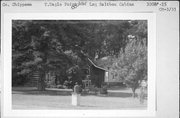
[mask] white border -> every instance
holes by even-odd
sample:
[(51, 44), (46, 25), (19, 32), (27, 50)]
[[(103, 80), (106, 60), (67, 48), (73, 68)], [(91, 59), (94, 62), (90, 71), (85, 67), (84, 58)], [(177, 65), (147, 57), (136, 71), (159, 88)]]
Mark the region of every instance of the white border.
[[(39, 117), (37, 116), (44, 117), (99, 117), (118, 117), (127, 116), (131, 117), (142, 116), (155, 116), (156, 112), (156, 98), (155, 100), (156, 94), (156, 17), (155, 13), (12, 13), (7, 13), (5, 14), (4, 15), (4, 34), (2, 43), (3, 43), (2, 57), (3, 67), (4, 72), (3, 73), (3, 87), (2, 85), (3, 91), (3, 103), (2, 101), (3, 107), (3, 116), (10, 117)], [(12, 20), (21, 20), (19, 19), (26, 20), (148, 20), (148, 101), (147, 106), (148, 104), (147, 110), (12, 110), (12, 105), (11, 84), (11, 67), (12, 67), (11, 63), (11, 59), (12, 53), (11, 55), (12, 30)]]

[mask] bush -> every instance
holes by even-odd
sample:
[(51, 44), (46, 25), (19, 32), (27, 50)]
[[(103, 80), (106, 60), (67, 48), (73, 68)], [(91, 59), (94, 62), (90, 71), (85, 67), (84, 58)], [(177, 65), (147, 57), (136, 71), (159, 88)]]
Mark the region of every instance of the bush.
[(30, 79), (26, 76), (21, 75), (17, 76), (13, 76), (12, 81), (12, 86), (24, 86), (29, 80)]
[(99, 88), (98, 88), (93, 85), (92, 84), (89, 88), (89, 91), (91, 91), (95, 93), (97, 93), (99, 90)]
[(83, 91), (82, 90), (80, 86), (79, 85), (75, 85), (74, 89), (74, 93), (79, 94)]
[(107, 94), (108, 93), (107, 90), (107, 86), (102, 86), (104, 87), (100, 88), (100, 94)]
[(56, 85), (50, 85), (49, 88), (56, 88)]
[(57, 85), (56, 88), (60, 89), (64, 89), (63, 85)]

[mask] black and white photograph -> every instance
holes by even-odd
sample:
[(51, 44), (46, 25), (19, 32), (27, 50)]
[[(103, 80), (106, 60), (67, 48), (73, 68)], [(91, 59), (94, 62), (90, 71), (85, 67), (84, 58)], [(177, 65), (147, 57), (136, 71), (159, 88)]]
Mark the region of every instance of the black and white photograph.
[(61, 109), (91, 109), (95, 110), (98, 109), (130, 109), (128, 110), (137, 109), (135, 110), (147, 109), (147, 98), (148, 94), (147, 89), (148, 84), (147, 69), (147, 49), (148, 43), (147, 30), (147, 20), (12, 20), (12, 109)]
[[(13, 116), (25, 116), (28, 114), (35, 115), (40, 114), (48, 116), (82, 116), (90, 116), (94, 117), (98, 115), (99, 117), (110, 116), (138, 116), (153, 116), (155, 113), (156, 104), (155, 100), (156, 96), (155, 60), (156, 56), (155, 33), (155, 14), (135, 14), (131, 13), (113, 14), (85, 14), (81, 14), (18, 14), (14, 15), (6, 14), (7, 21), (5, 24), (5, 34), (7, 37), (5, 59), (5, 73), (10, 73), (4, 75), (7, 79), (5, 82), (3, 99), (7, 99), (2, 103), (7, 105), (3, 108)], [(49, 19), (49, 15), (53, 16)]]
[(178, 118), (179, 114), (179, 56), (177, 56), (179, 52), (179, 22), (179, 3), (175, 1), (102, 1), (95, 0), (91, 1), (63, 0), (64, 1), (55, 0), (28, 0), (24, 1), (16, 0), (3, 0), (1, 4), (2, 9), (1, 14), (1, 29), (0, 76), (0, 118), (71, 118), (75, 117), (88, 118), (110, 117), (123, 118), (125, 117), (130, 118)]

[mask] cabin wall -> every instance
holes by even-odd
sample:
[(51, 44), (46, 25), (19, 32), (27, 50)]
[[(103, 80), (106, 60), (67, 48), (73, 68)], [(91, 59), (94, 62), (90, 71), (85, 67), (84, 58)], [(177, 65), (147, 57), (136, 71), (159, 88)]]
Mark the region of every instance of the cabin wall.
[(92, 84), (96, 86), (97, 87), (101, 87), (101, 85), (104, 81), (105, 75), (105, 71), (100, 69), (93, 66), (91, 66), (90, 69), (90, 77)]

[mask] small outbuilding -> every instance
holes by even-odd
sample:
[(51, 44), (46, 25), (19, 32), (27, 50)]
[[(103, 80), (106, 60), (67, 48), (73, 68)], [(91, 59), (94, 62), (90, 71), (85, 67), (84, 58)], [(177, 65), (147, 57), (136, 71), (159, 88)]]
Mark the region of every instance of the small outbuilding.
[(106, 79), (107, 77), (108, 79), (108, 70), (105, 69), (96, 65), (93, 61), (88, 58), (88, 60), (90, 63), (89, 68), (89, 72), (91, 83), (91, 84), (96, 86), (97, 87), (101, 87), (102, 83), (104, 83)]
[(96, 86), (97, 87), (101, 87), (102, 83), (108, 83), (108, 85), (111, 84), (123, 83), (123, 81), (120, 76), (117, 70), (115, 70), (111, 68), (106, 67), (108, 68), (108, 69), (98, 66), (91, 60), (88, 58), (89, 63), (90, 61), (89, 68), (89, 72), (91, 83), (91, 84)]

